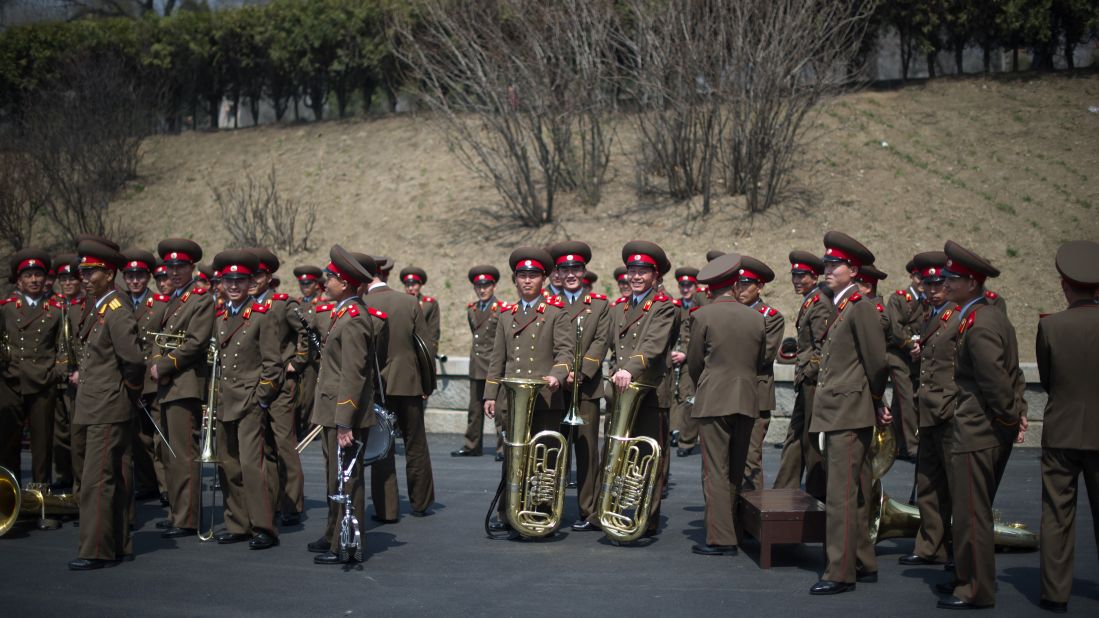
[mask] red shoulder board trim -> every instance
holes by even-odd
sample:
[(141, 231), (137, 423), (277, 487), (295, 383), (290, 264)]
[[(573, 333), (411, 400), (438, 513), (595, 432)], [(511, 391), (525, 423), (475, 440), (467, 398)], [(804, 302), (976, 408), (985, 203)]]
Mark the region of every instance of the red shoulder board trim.
[(498, 300), (492, 307), (492, 309), (498, 309), (502, 312), (510, 309), (510, 305), (506, 301)]
[(946, 309), (940, 317), (943, 322), (948, 322), (954, 313), (954, 309)]
[(995, 300), (995, 299), (999, 298), (998, 294), (994, 292), (990, 291), (986, 291), (984, 295), (987, 298), (991, 300)]
[(885, 309), (885, 307), (880, 303), (876, 303), (876, 309), (877, 309), (879, 313), (884, 313)]
[(216, 310), (215, 315), (216, 317), (220, 317), (226, 313), (226, 309), (224, 308), (220, 308)]
[(327, 312), (333, 309), (334, 305), (330, 303), (326, 303), (324, 304), (320, 304), (315, 307), (315, 312), (320, 313)]
[(358, 309), (357, 305), (351, 304), (348, 308), (347, 313), (352, 317), (356, 317), (361, 313)]
[(385, 312), (380, 310), (373, 307), (368, 307), (367, 310), (369, 314), (377, 318), (384, 320), (388, 318), (388, 316)]
[(170, 297), (166, 295), (160, 294), (155, 294), (153, 297), (156, 301), (161, 302), (168, 302), (170, 301)]
[(852, 302), (856, 302), (862, 299), (861, 295), (858, 293), (853, 293), (848, 299)]
[(431, 303), (436, 301), (437, 300), (432, 297), (428, 296), (424, 296), (422, 300), (424, 301), (422, 302), (427, 302)]
[(615, 300), (612, 304), (615, 306), (627, 301), (629, 299), (625, 296), (622, 296)]
[(284, 301), (290, 298), (289, 294), (283, 293), (277, 293), (272, 295), (272, 300)]
[(589, 297), (594, 299), (603, 300), (607, 300), (607, 296), (602, 294), (596, 293), (592, 292), (594, 293), (589, 294)]
[(700, 306), (695, 306), (689, 309), (689, 313), (693, 313), (703, 307)]
[(202, 295), (206, 294), (208, 288), (196, 287), (191, 290), (195, 294)]
[(559, 308), (563, 308), (567, 305), (559, 298), (555, 296), (547, 302), (549, 304)]
[(663, 293), (658, 293), (653, 297), (652, 301), (665, 302), (673, 299)]
[(511, 313), (514, 314), (518, 311), (519, 307), (520, 306), (518, 302), (510, 306)]
[(14, 301), (16, 299), (10, 298), (6, 298), (1, 300), (0, 301), (0, 306), (8, 304)]
[(467, 308), (472, 308), (477, 304), (472, 302), (467, 304)]
[(963, 334), (967, 330), (974, 324), (976, 312), (972, 310), (969, 314), (959, 327), (958, 334)]
[(267, 313), (269, 309), (269, 305), (265, 303), (254, 303), (253, 308), (252, 306), (252, 311), (263, 314)]
[(904, 290), (896, 290), (896, 295), (900, 296), (904, 296), (908, 293)]
[(59, 309), (63, 308), (63, 304), (59, 302), (55, 299), (51, 298), (48, 302), (49, 305), (54, 307), (55, 308)]
[(673, 299), (672, 302), (675, 306), (680, 307), (682, 307), (682, 301), (679, 299)]

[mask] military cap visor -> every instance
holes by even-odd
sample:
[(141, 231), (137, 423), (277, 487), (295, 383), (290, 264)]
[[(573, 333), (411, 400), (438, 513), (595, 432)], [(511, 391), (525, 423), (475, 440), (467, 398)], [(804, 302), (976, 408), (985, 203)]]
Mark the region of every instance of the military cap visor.
[(731, 287), (740, 279), (741, 256), (734, 254), (724, 254), (706, 264), (700, 271), (698, 277), (699, 282), (710, 287), (710, 291), (717, 292)]
[(162, 240), (158, 245), (158, 252), (163, 264), (168, 265), (191, 264), (195, 264), (202, 260), (203, 254), (201, 247), (193, 241), (188, 239), (173, 238)]
[(124, 263), (124, 257), (117, 251), (111, 247), (94, 240), (83, 240), (78, 245), (77, 250), (80, 270), (97, 269), (117, 270), (120, 264)]
[(233, 249), (220, 252), (214, 258), (212, 265), (212, 270), (220, 274), (222, 279), (243, 279), (250, 278), (260, 270), (260, 259), (254, 252), (238, 249)]
[(1060, 247), (1056, 253), (1055, 264), (1058, 271), (1065, 280), (1078, 287), (1094, 287), (1099, 286), (1099, 243), (1092, 241), (1081, 240), (1068, 242)]
[(337, 244), (330, 249), (330, 264), (326, 267), (328, 271), (345, 282), (359, 284), (370, 281), (373, 277), (353, 255), (341, 246)]
[(256, 247), (248, 250), (256, 255), (259, 261), (258, 267), (260, 272), (271, 274), (277, 272), (281, 264), (279, 258), (271, 251), (264, 247)]
[(320, 268), (313, 266), (298, 266), (293, 269), (293, 274), (298, 281), (304, 283), (311, 281), (319, 280), (323, 276), (323, 272)]
[(825, 247), (825, 253), (822, 258), (822, 262), (845, 262), (855, 267), (873, 263), (875, 258), (874, 254), (861, 243), (845, 233), (837, 231), (829, 231), (824, 236), (823, 242)]
[(584, 266), (591, 261), (591, 250), (590, 246), (583, 242), (577, 241), (562, 241), (551, 246), (548, 251), (553, 261), (555, 267)]
[(500, 278), (499, 270), (495, 267), (490, 265), (479, 265), (471, 268), (468, 273), (468, 279), (473, 285), (482, 284), (496, 283)]
[(953, 241), (947, 241), (944, 248), (947, 259), (943, 276), (950, 278), (970, 278), (981, 281), (987, 278), (999, 277), (1000, 271), (984, 258), (970, 250)]
[(509, 258), (509, 265), (513, 272), (526, 271), (536, 271), (544, 274), (548, 274), (552, 261), (552, 257), (543, 249), (532, 247), (520, 247), (513, 251)]
[(652, 268), (662, 275), (670, 271), (671, 265), (663, 249), (655, 243), (648, 241), (639, 240), (629, 242), (624, 245), (621, 253), (624, 266), (647, 266)]

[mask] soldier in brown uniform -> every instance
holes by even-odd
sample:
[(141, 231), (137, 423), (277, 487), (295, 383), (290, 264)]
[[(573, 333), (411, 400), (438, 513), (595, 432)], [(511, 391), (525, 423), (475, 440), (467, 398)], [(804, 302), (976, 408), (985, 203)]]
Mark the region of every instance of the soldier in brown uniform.
[(691, 267), (679, 267), (674, 274), (680, 291), (679, 306), (681, 310), (681, 328), (671, 357), (674, 368), (673, 372), (677, 377), (673, 382), (673, 398), (674, 402), (670, 415), (672, 435), (672, 444), (677, 447), (677, 456), (684, 457), (693, 453), (698, 441), (698, 423), (691, 417), (690, 400), (694, 395), (695, 385), (684, 365), (686, 361), (686, 352), (689, 342), (689, 319), (690, 311), (706, 303), (708, 299), (705, 294), (697, 291), (699, 269)]
[(758, 380), (759, 393), (757, 399), (760, 409), (751, 439), (744, 472), (743, 489), (747, 491), (763, 488), (765, 484), (762, 457), (762, 447), (770, 424), (771, 412), (776, 406), (773, 364), (783, 338), (785, 321), (780, 312), (764, 303), (760, 296), (766, 284), (774, 280), (775, 275), (772, 269), (762, 262), (750, 256), (741, 256), (738, 279), (734, 285), (734, 290), (737, 300), (763, 315), (766, 323), (766, 360)]
[(168, 268), (158, 258), (158, 263), (153, 272), (153, 277), (158, 293), (169, 296), (174, 292), (174, 289), (171, 278), (168, 273)]
[(820, 581), (811, 587), (810, 594), (819, 595), (835, 594), (854, 590), (856, 581), (873, 582), (877, 580), (877, 564), (874, 549), (867, 533), (871, 475), (868, 455), (874, 424), (891, 422), (891, 416), (882, 402), (887, 376), (884, 335), (878, 311), (856, 290), (855, 277), (861, 268), (873, 262), (875, 256), (858, 241), (841, 232), (830, 231), (824, 235), (825, 282), (834, 293), (837, 313), (827, 332), (822, 351), (810, 431), (825, 434), (824, 452), (827, 484), (826, 511), (826, 547), (827, 565)]
[(918, 368), (910, 353), (915, 345), (928, 312), (928, 304), (923, 293), (920, 274), (913, 260), (906, 265), (906, 271), (910, 277), (910, 284), (908, 288), (896, 291), (886, 299), (886, 312), (890, 322), (890, 331), (887, 335), (887, 356), (890, 368), (890, 380), (892, 384), (891, 414), (901, 422), (894, 424), (900, 452), (898, 457), (912, 459), (916, 457), (918, 441), (917, 435), (918, 415), (914, 402), (914, 395), (919, 383)]
[[(316, 377), (318, 359), (308, 357), (308, 343), (299, 342), (298, 352), (293, 363), (295, 372), (300, 376), (295, 412), (299, 434), (309, 425), (315, 393)], [(308, 324), (311, 320), (316, 307), (323, 302), (323, 271), (316, 266), (304, 265), (293, 268), (293, 274), (298, 282), (301, 295), (297, 300), (302, 314)], [(296, 319), (292, 312), (291, 319)]]
[(409, 266), (400, 272), (401, 279), (404, 284), (406, 292), (417, 299), (423, 312), (427, 332), (429, 337), (424, 340), (433, 355), (438, 356), (438, 347), (441, 335), (441, 318), (437, 299), (421, 294), (422, 286), (426, 284), (428, 279), (427, 273), (421, 268), (414, 266)]
[(1018, 362), (1018, 347), (1014, 328), (1003, 311), (991, 309), (984, 295), (984, 280), (1000, 274), (987, 260), (952, 241), (947, 241), (944, 250), (949, 258), (945, 269), (947, 299), (960, 307), (955, 374), (958, 396), (954, 419), (954, 445), (952, 463), (955, 491), (953, 495), (953, 545), (956, 565), (954, 582), (942, 590), (953, 595), (938, 602), (939, 607), (957, 609), (992, 607), (995, 600), (994, 526), (992, 505), (1015, 440), (1020, 439), (1025, 428), (1025, 411), (1021, 409), (1023, 380)]
[[(467, 305), (467, 319), (471, 333), (471, 345), (469, 359), (470, 397), (467, 413), (467, 427), (464, 446), (451, 453), (452, 456), (482, 456), (484, 414), (483, 407), (485, 382), (497, 324), (507, 304), (495, 298), (495, 288), (500, 276), (499, 269), (490, 265), (477, 265), (469, 270), (468, 277), (473, 287), (477, 300)], [(496, 453), (502, 453), (501, 420), (496, 418)]]
[[(156, 258), (148, 251), (131, 248), (122, 252), (124, 259), (121, 269), (126, 293), (121, 295), (127, 308), (131, 310), (138, 326), (139, 342), (146, 357), (150, 355), (150, 346), (144, 328), (155, 306), (154, 294), (148, 288)], [(133, 451), (135, 492), (138, 499), (156, 498), (160, 495), (163, 485), (163, 467), (156, 460), (155, 454), (156, 446), (154, 438), (156, 433), (151, 420), (139, 406), (135, 406), (135, 425)]]
[[(314, 420), (322, 426), (327, 447), (326, 466), (329, 494), (335, 493), (338, 486), (337, 449), (346, 449), (344, 453), (354, 453), (352, 446), (355, 441), (365, 442), (375, 421), (373, 412), (375, 375), (373, 360), (376, 354), (373, 324), (359, 294), (361, 287), (371, 280), (372, 274), (357, 260), (336, 244), (330, 252), (331, 262), (327, 268), (326, 291), (335, 306), (331, 311), (331, 323), (323, 344), (314, 412)], [(343, 489), (351, 492), (354, 516), (361, 520), (365, 512), (365, 492), (362, 462), (352, 467), (350, 486)], [(329, 539), (330, 551), (314, 557), (316, 564), (338, 564), (355, 560), (353, 555), (344, 560), (338, 551), (339, 527), (334, 525)], [(343, 516), (343, 505), (331, 500), (329, 521), (339, 521)], [(345, 459), (344, 468), (350, 464)]]
[[(532, 436), (543, 430), (559, 431), (566, 407), (561, 388), (568, 376), (574, 347), (574, 326), (564, 308), (564, 303), (556, 299), (547, 300), (541, 293), (553, 261), (545, 250), (532, 247), (519, 247), (510, 254), (509, 263), (516, 280), (520, 297), (498, 323), (486, 380), (483, 408), (487, 417), (495, 418), (497, 398), (504, 394), (498, 381), (504, 377), (545, 378), (549, 383), (537, 399), (529, 427)], [(497, 531), (510, 528), (503, 514), (507, 505), (501, 501), (497, 522), (490, 523), (490, 530)], [(508, 471), (506, 463), (502, 468), (503, 477), (507, 479)]]
[(789, 255), (793, 288), (802, 300), (796, 321), (797, 339), (797, 357), (795, 371), (795, 400), (774, 488), (800, 488), (804, 471), (806, 493), (821, 500), (825, 498), (826, 485), (822, 454), (817, 436), (810, 433), (814, 397), (821, 362), (824, 339), (835, 314), (835, 309), (830, 296), (817, 281), (824, 271), (824, 263), (818, 256), (806, 251), (794, 250)]
[(574, 340), (578, 322), (582, 329), (580, 344), (582, 360), (579, 379), (574, 368), (563, 394), (569, 406), (576, 378), (580, 380), (579, 415), (584, 424), (575, 428), (572, 443), (575, 459), (579, 516), (572, 526), (572, 530), (583, 531), (596, 530), (589, 518), (594, 512), (598, 495), (599, 457), (599, 406), (604, 394), (602, 364), (607, 352), (610, 321), (608, 298), (604, 295), (585, 291), (583, 282), (586, 266), (591, 261), (591, 247), (585, 243), (577, 241), (564, 241), (551, 246), (550, 253), (555, 269), (561, 278), (563, 288), (559, 298), (565, 305), (565, 311)]
[(301, 310), (298, 301), (287, 294), (275, 291), (271, 286), (272, 280), (280, 265), (278, 257), (267, 248), (256, 248), (251, 250), (259, 258), (259, 271), (253, 274), (250, 292), (256, 303), (269, 307), (268, 317), (275, 325), (279, 343), (281, 374), (278, 383), (279, 395), (266, 410), (268, 421), (268, 441), (265, 451), (269, 460), (276, 464), (267, 468), (267, 473), (272, 476), (270, 487), (276, 492), (275, 507), (281, 514), (281, 524), (286, 525), (300, 524), (300, 515), (304, 508), (304, 476), (299, 454), (296, 450), (297, 423), (295, 417), (295, 403), (300, 382), (295, 359), (298, 346), (301, 323), (294, 313), (294, 309)]
[(215, 537), (219, 545), (248, 541), (250, 549), (265, 549), (278, 544), (278, 532), (274, 519), (275, 506), (272, 501), (271, 478), (266, 469), (271, 463), (265, 455), (266, 411), (279, 394), (278, 382), (282, 372), (279, 327), (268, 304), (255, 302), (249, 292), (254, 276), (260, 269), (260, 261), (254, 253), (246, 250), (227, 250), (214, 256), (213, 268), (221, 273), (227, 301), (215, 314), (214, 334), (221, 353), (221, 375), (218, 390), (217, 426), (216, 435), (224, 500), (225, 530)]
[[(421, 306), (413, 297), (389, 287), (381, 278), (382, 269), (378, 268), (369, 287), (365, 303), (388, 314), (388, 342), (382, 356), (385, 360), (382, 370), (387, 408), (395, 415), (405, 447), (406, 476), (411, 515), (419, 517), (428, 515), (435, 498), (433, 476), (424, 423), (424, 400), (431, 394), (424, 391), (413, 334), (426, 342), (430, 339)], [(372, 517), (385, 523), (396, 523), (399, 513), (399, 498), (394, 454), (391, 450), (387, 458), (371, 466), (371, 493), (375, 511)]]
[(167, 269), (173, 291), (168, 302), (159, 304), (150, 325), (157, 332), (183, 335), (180, 344), (173, 349), (155, 349), (150, 360), (150, 375), (158, 384), (157, 398), (163, 422), (161, 426), (166, 433), (174, 456), (166, 459), (166, 476), (170, 506), (170, 518), (162, 535), (165, 539), (196, 535), (201, 480), (198, 475), (196, 439), (209, 373), (207, 360), (214, 319), (214, 300), (209, 292), (194, 275), (195, 263), (202, 258), (202, 250), (198, 244), (188, 239), (165, 239), (158, 244), (158, 252)]
[(78, 357), (78, 339), (74, 336), (83, 313), (85, 295), (79, 277), (76, 255), (71, 253), (56, 255), (52, 262), (56, 280), (61, 291), (52, 298), (62, 307), (63, 319), (69, 321), (69, 340), (64, 342), (59, 328), (57, 367), (58, 399), (54, 411), (53, 455), (56, 477), (55, 486), (70, 487), (74, 482), (74, 464), (72, 446), (72, 420), (75, 397), (75, 385), (69, 383), (68, 377), (75, 370)]
[(943, 274), (947, 258), (941, 250), (917, 254), (912, 261), (922, 279), (921, 285), (930, 309), (910, 350), (919, 372), (919, 387), (917, 392), (920, 444), (916, 469), (916, 503), (920, 513), (920, 527), (912, 554), (900, 557), (899, 562), (904, 565), (940, 564), (950, 560), (952, 554), (950, 524), (952, 507), (953, 479), (951, 464), (953, 448), (953, 419), (958, 390), (953, 379), (959, 321), (957, 307), (946, 299)]
[[(670, 298), (656, 290), (658, 280), (670, 270), (670, 263), (663, 249), (654, 243), (646, 241), (630, 241), (623, 246), (622, 256), (630, 286), (629, 294), (617, 300), (611, 309), (610, 343), (612, 351), (611, 380), (619, 393), (634, 381), (658, 387), (671, 370), (671, 353), (679, 327), (679, 311)], [(668, 442), (668, 413), (672, 400), (670, 390), (655, 388), (642, 396), (630, 435), (650, 437), (666, 449)], [(659, 530), (660, 499), (665, 479), (662, 475), (653, 491), (647, 536), (654, 536)]]
[(630, 285), (627, 276), (626, 267), (620, 266), (614, 269), (613, 274), (619, 290), (619, 295), (624, 297), (630, 295)]
[[(1061, 246), (1054, 261), (1062, 279), (1062, 289), (1069, 306), (1066, 310), (1040, 319), (1036, 342), (1036, 356), (1041, 382), (1048, 395), (1042, 435), (1042, 508), (1040, 558), (1041, 574), (1041, 607), (1058, 612), (1065, 612), (1072, 588), (1078, 477), (1083, 476), (1092, 517), (1099, 515), (1099, 417), (1095, 410), (1099, 397), (1099, 382), (1095, 378), (1094, 368), (1099, 367), (1099, 306), (1093, 301), (1099, 289), (1099, 243), (1091, 241), (1074, 241)], [(1095, 531), (1099, 542), (1099, 527)]]
[(582, 285), (586, 293), (590, 293), (594, 290), (594, 286), (599, 278), (597, 274), (589, 270), (586, 269), (582, 277)]
[(5, 416), (0, 459), (18, 478), (21, 470), (19, 456), (23, 425), (29, 426), (32, 463), (32, 480), (36, 483), (50, 483), (52, 469), (54, 411), (57, 399), (57, 384), (60, 378), (55, 369), (62, 313), (62, 306), (45, 287), (46, 274), (50, 267), (50, 257), (47, 252), (35, 249), (24, 249), (12, 255), (10, 281), (16, 283), (17, 291), (0, 306), (3, 333), (11, 356), (2, 370), (9, 394), (1, 415)]
[(89, 570), (101, 568), (133, 556), (130, 532), (130, 508), (132, 497), (131, 458), (133, 419), (133, 399), (141, 395), (146, 358), (139, 345), (136, 324), (132, 312), (127, 310), (114, 284), (115, 273), (125, 258), (114, 249), (87, 239), (78, 245), (81, 277), (89, 296), (91, 319), (87, 320), (78, 336), (82, 341), (78, 372), (74, 425), (80, 426), (85, 439), (86, 456), (83, 461), (82, 486), (79, 496), (81, 522), (78, 557), (67, 564), (71, 570)]
[(740, 276), (740, 258), (728, 253), (708, 263), (699, 275), (716, 297), (711, 304), (691, 308), (691, 331), (687, 356), (689, 372), (697, 384), (696, 399), (690, 411), (698, 422), (702, 448), (702, 478), (705, 501), (706, 542), (692, 547), (692, 552), (704, 555), (736, 555), (738, 527), (735, 514), (751, 437), (760, 411), (758, 378), (767, 368), (767, 339), (765, 316), (737, 300), (734, 287)]

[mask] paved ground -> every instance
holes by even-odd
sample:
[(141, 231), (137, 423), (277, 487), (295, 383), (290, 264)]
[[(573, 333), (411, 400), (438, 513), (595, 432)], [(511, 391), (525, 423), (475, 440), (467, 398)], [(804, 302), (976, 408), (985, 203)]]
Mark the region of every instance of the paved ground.
[[(135, 539), (136, 560), (111, 569), (84, 573), (68, 572), (65, 563), (76, 555), (77, 529), (68, 524), (56, 532), (19, 527), (0, 540), (0, 603), (5, 615), (374, 615), (513, 615), (582, 610), (605, 614), (776, 615), (866, 613), (877, 616), (915, 616), (935, 612), (932, 584), (946, 579), (941, 569), (900, 567), (895, 558), (911, 550), (910, 540), (886, 541), (879, 545), (880, 584), (860, 584), (856, 592), (825, 599), (806, 594), (824, 564), (820, 545), (777, 547), (773, 570), (759, 570), (755, 545), (749, 541), (739, 557), (710, 558), (693, 555), (688, 548), (703, 539), (699, 457), (673, 458), (671, 496), (665, 501), (663, 531), (648, 547), (613, 547), (598, 534), (565, 532), (553, 540), (541, 542), (489, 541), (482, 531), (483, 518), (499, 477), (492, 457), (453, 459), (446, 454), (460, 443), (458, 436), (432, 435), (429, 441), (434, 458), (438, 501), (432, 516), (420, 519), (406, 516), (396, 525), (379, 525), (367, 519), (368, 561), (349, 569), (314, 565), (304, 546), (322, 533), (325, 508), (320, 480), (321, 454), (315, 446), (304, 454), (308, 517), (301, 526), (283, 530), (281, 547), (253, 552), (243, 545), (202, 544), (193, 539), (161, 540), (153, 524), (163, 516), (159, 503), (142, 504)], [(1036, 530), (1041, 511), (1037, 450), (1017, 450), (1013, 455), (997, 504), (1007, 520), (1020, 520)], [(1038, 553), (998, 554), (998, 615), (1037, 615)], [(1083, 508), (1077, 529), (1076, 581), (1070, 607), (1073, 615), (1099, 615), (1099, 554), (1091, 534), (1093, 514)], [(913, 466), (899, 461), (885, 481), (888, 492), (904, 501), (909, 494)], [(764, 465), (776, 470), (779, 451), (767, 445)], [(570, 520), (576, 511), (572, 497), (567, 505)]]

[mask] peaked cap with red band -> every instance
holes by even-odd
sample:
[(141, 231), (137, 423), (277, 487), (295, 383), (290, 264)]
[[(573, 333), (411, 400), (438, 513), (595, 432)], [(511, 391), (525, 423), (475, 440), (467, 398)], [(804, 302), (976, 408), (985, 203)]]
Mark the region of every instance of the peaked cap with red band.
[(927, 252), (922, 252), (914, 256), (912, 262), (914, 270), (919, 273), (920, 277), (925, 281), (936, 282), (942, 281), (944, 276), (943, 271), (948, 260), (947, 255), (942, 251), (929, 251)]
[(496, 283), (500, 278), (500, 272), (495, 266), (489, 265), (476, 265), (469, 270), (468, 275), (468, 279), (473, 285), (489, 283)]
[(51, 265), (51, 259), (49, 253), (40, 249), (28, 248), (17, 252), (12, 255), (10, 259), (11, 274), (10, 275), (10, 281), (14, 282), (20, 273), (28, 269), (40, 269), (47, 273), (50, 269)]
[(824, 236), (825, 254), (822, 258), (823, 262), (846, 262), (857, 268), (874, 262), (875, 258), (874, 254), (861, 243), (845, 233), (837, 231), (829, 231)]
[(624, 281), (627, 276), (627, 270), (625, 266), (620, 266), (615, 268), (613, 272), (613, 276), (616, 281)]
[(1061, 246), (1056, 253), (1055, 262), (1056, 268), (1063, 278), (1073, 285), (1084, 288), (1099, 287), (1099, 243), (1092, 241), (1080, 240), (1069, 242)]
[(125, 262), (122, 267), (123, 272), (144, 272), (151, 273), (156, 264), (156, 259), (152, 253), (138, 248), (129, 248), (122, 252)]
[(739, 278), (739, 272), (741, 268), (741, 256), (737, 254), (724, 254), (708, 262), (699, 272), (698, 281), (703, 284), (708, 285), (712, 293), (716, 294), (733, 286)]
[(801, 250), (794, 250), (789, 253), (789, 259), (791, 266), (791, 273), (802, 274), (811, 274), (822, 275), (824, 271), (824, 264), (820, 257), (810, 252)]
[(712, 249), (707, 252), (705, 256), (707, 262), (713, 261), (719, 257), (726, 255), (726, 252), (720, 250)]
[[(326, 269), (342, 280), (350, 284), (359, 285), (370, 281), (374, 278), (369, 271), (363, 266), (357, 258), (341, 246), (337, 244), (330, 249), (330, 263)], [(370, 256), (363, 256), (372, 260)]]
[(621, 254), (624, 265), (628, 266), (649, 266), (653, 268), (661, 275), (665, 274), (671, 269), (671, 265), (664, 250), (657, 244), (649, 241), (635, 240), (627, 243), (623, 246)]
[(53, 257), (52, 265), (58, 276), (64, 275), (69, 276), (78, 277), (77, 269), (78, 258), (75, 253), (63, 253)]
[(323, 276), (323, 271), (318, 267), (310, 265), (305, 265), (301, 266), (298, 266), (293, 269), (293, 274), (298, 281), (304, 283), (306, 282), (320, 280)]
[(264, 272), (270, 274), (277, 272), (281, 264), (280, 260), (275, 253), (265, 247), (248, 248), (248, 250), (257, 256), (259, 263), (258, 268), (260, 272)]
[(694, 267), (684, 266), (676, 269), (674, 275), (676, 280), (681, 283), (684, 282), (697, 282), (698, 279), (699, 269)]
[(589, 245), (583, 242), (577, 241), (561, 241), (549, 247), (548, 251), (556, 267), (565, 267), (572, 266), (585, 267), (591, 260), (592, 251)]
[(168, 266), (182, 264), (196, 264), (202, 259), (203, 253), (201, 247), (196, 243), (189, 239), (177, 238), (170, 238), (158, 242), (157, 252), (164, 265)]
[(740, 262), (740, 266), (738, 270), (738, 278), (743, 281), (750, 281), (767, 283), (773, 281), (775, 277), (774, 271), (763, 262), (750, 256), (742, 256)]
[(425, 270), (419, 267), (413, 266), (408, 266), (400, 271), (400, 278), (402, 282), (409, 283), (427, 284), (428, 276)]
[(889, 276), (872, 264), (866, 264), (859, 268), (859, 272), (855, 275), (855, 279), (863, 282), (869, 285), (873, 285), (885, 279)]
[(81, 240), (77, 247), (80, 268), (102, 268), (116, 271), (125, 260), (124, 256), (115, 249), (96, 240)]
[(961, 277), (974, 279), (978, 281), (983, 281), (987, 278), (999, 277), (1000, 271), (992, 265), (989, 261), (972, 251), (949, 239), (945, 244), (944, 251), (948, 259), (945, 267), (944, 276), (948, 278), (957, 278)]
[(254, 252), (242, 249), (229, 249), (216, 254), (213, 261), (213, 269), (220, 273), (223, 279), (243, 278), (249, 278), (260, 269), (260, 259)]
[(521, 270), (537, 271), (547, 275), (553, 262), (552, 258), (548, 252), (541, 248), (528, 246), (526, 247), (520, 247), (514, 250), (509, 257), (509, 265), (513, 272), (517, 272)]

